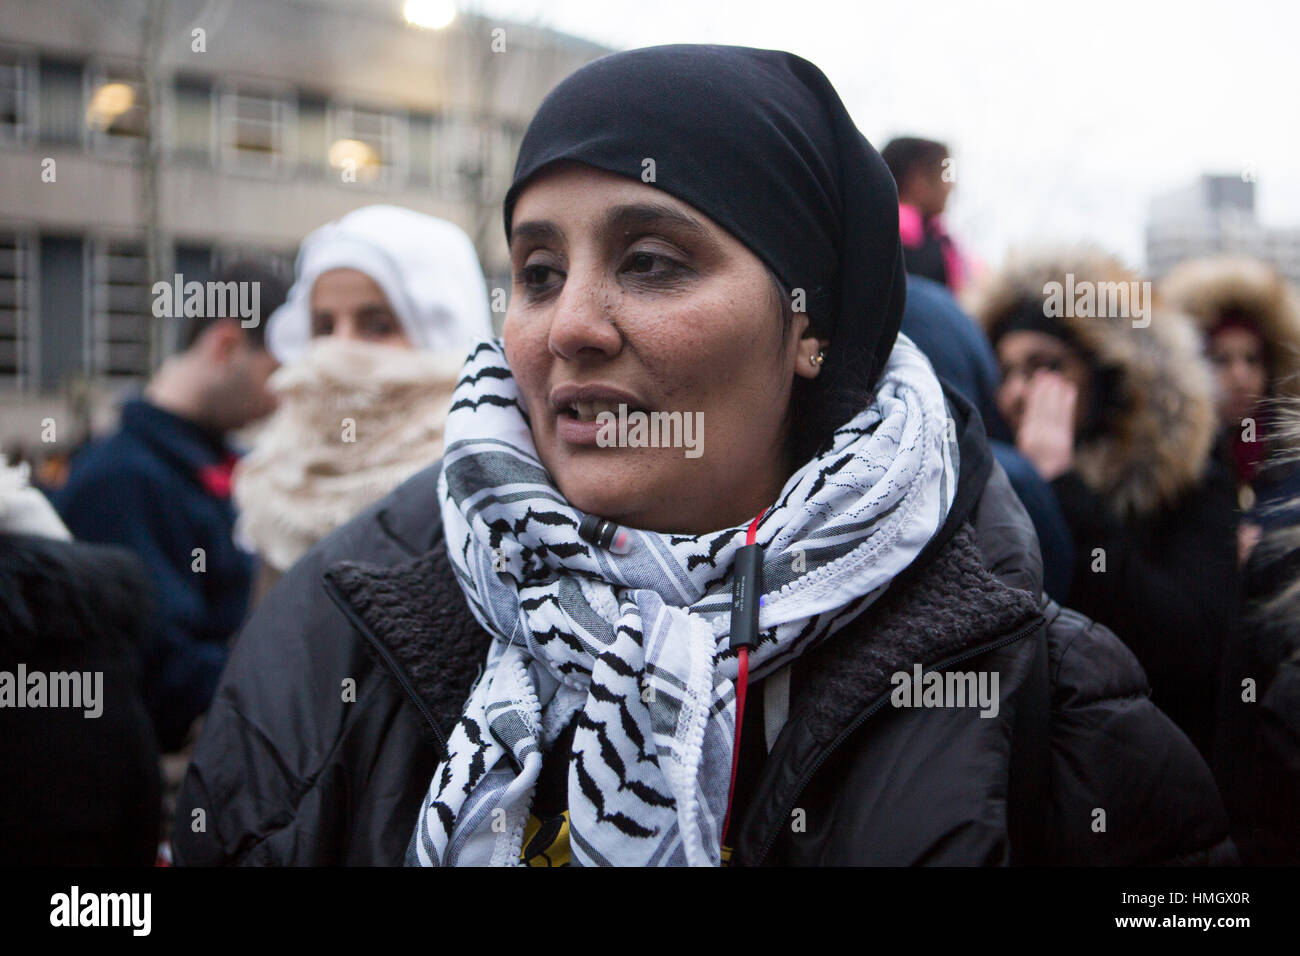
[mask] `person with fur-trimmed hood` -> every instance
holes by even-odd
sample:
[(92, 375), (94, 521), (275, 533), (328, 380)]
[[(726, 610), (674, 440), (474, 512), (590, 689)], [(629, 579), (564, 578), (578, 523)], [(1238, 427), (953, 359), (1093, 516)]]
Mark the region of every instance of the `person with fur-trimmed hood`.
[(1083, 246), (1013, 258), (972, 293), (969, 304), (995, 347), (1003, 377), (998, 393), (998, 407), (1014, 434), (1016, 445), (1052, 486), (1074, 535), (1075, 557), (1069, 605), (1111, 628), (1132, 648), (1150, 678), (1153, 700), (1208, 754), (1213, 729), (1215, 684), (1223, 641), (1237, 607), (1232, 483), (1211, 454), (1217, 427), (1210, 370), (1202, 358), (1194, 330), (1182, 315), (1153, 306), (1137, 276), (1103, 250)]
[(1193, 318), (1204, 337), (1204, 347), (1218, 377), (1219, 453), (1237, 479), (1238, 503), (1242, 513), (1241, 546), (1243, 561), (1262, 529), (1295, 522), (1296, 512), (1274, 506), (1300, 497), (1300, 470), (1292, 453), (1300, 450), (1274, 426), (1276, 400), (1300, 399), (1300, 293), (1264, 262), (1244, 257), (1224, 256), (1182, 262), (1157, 287), (1162, 300)]

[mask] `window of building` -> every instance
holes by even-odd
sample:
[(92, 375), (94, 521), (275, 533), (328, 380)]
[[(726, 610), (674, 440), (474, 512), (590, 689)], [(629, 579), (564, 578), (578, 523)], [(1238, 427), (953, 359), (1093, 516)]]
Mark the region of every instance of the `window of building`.
[(38, 87), (39, 141), (53, 145), (80, 145), (86, 141), (85, 106), (86, 81), (84, 64), (42, 57), (38, 66)]
[(335, 175), (328, 165), (329, 141), (329, 106), (326, 96), (300, 90), (297, 100), (297, 173), (315, 178), (322, 178)]
[(0, 48), (0, 142), (27, 142), (32, 136), (32, 107), (33, 61), (29, 55), (8, 48)]
[(517, 129), (489, 120), (478, 122), (462, 117), (444, 117), (433, 126), (433, 182), (436, 190), (448, 199), (478, 202), (500, 202), (511, 180), (522, 133)]
[(88, 303), (89, 309), (88, 335), (89, 369), (93, 375), (106, 378), (136, 378), (146, 376), (149, 372), (152, 313), (152, 298), (143, 243), (138, 240), (94, 240), (92, 247)]
[(481, 152), (482, 144), (479, 126), (466, 118), (450, 116), (441, 118), (435, 125), (433, 135), (434, 159), (434, 186), (439, 195), (451, 200), (477, 200), (482, 193), (485, 171)]
[(402, 184), (405, 180), (408, 164), (407, 117), (394, 113), (364, 109), (336, 104), (330, 109), (328, 161), (331, 171), (340, 176), (355, 174), (355, 182), (375, 182), (390, 186)]
[(32, 351), (30, 317), (28, 301), (32, 269), (31, 243), (26, 237), (13, 233), (0, 232), (0, 387), (23, 389), (29, 386), (33, 372), (31, 365)]
[(253, 262), (265, 268), (289, 284), (293, 282), (297, 249), (292, 247), (286, 249), (252, 245), (223, 245), (215, 246), (211, 255), (211, 267), (213, 275), (238, 262)]
[(227, 87), (220, 92), (219, 103), (218, 137), (222, 163), (228, 168), (250, 171), (285, 172), (292, 164), (294, 146), (295, 104), (288, 94)]
[(211, 162), (214, 142), (213, 126), (212, 89), (208, 82), (200, 78), (178, 78), (171, 92), (170, 127), (170, 146), (173, 156), (179, 159), (205, 164)]
[(422, 186), (431, 186), (434, 181), (434, 120), (430, 114), (411, 113), (408, 119), (408, 157), (409, 163), (408, 178), (411, 185)]
[(141, 148), (149, 132), (148, 126), (149, 120), (145, 87), (138, 69), (124, 65), (99, 65), (87, 73), (86, 107), (84, 121), (89, 132), (92, 145), (98, 149), (131, 151)]
[(487, 173), (484, 179), (484, 192), (480, 198), (493, 204), (501, 204), (513, 178), (514, 167), (522, 137), (522, 131), (506, 126), (494, 124), (485, 131), (485, 164)]

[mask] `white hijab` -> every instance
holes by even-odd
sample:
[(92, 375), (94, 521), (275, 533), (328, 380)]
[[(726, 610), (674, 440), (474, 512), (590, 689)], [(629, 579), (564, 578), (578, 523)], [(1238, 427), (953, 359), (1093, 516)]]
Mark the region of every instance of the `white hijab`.
[(322, 272), (347, 267), (366, 273), (380, 286), (409, 339), (416, 348), (465, 355), (473, 341), (491, 335), (486, 283), (471, 240), (459, 227), (449, 222), (397, 206), (375, 205), (357, 209), (311, 232), (302, 243), (295, 268), (295, 280), (286, 302), (271, 315), (267, 328), (267, 343), (272, 354), (284, 365), (299, 359), (311, 339), (310, 300), (313, 286)]

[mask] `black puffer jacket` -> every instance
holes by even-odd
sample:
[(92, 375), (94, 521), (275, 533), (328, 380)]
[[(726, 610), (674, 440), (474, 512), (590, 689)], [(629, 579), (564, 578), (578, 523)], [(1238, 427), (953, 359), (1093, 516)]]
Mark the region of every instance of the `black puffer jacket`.
[[(1235, 862), (1225, 817), (1209, 771), (1189, 740), (1149, 702), (1145, 678), (1133, 655), (1106, 629), (1031, 595), (1041, 595), (1041, 562), (1031, 525), (1000, 469), (993, 467), (977, 416), (954, 402), (960, 430), (961, 479), (948, 524), (886, 598), (792, 670), (789, 718), (767, 757), (741, 769), (733, 864), (925, 864)], [(488, 639), (468, 610), (446, 557), (438, 516), (437, 469), (431, 467), (316, 547), (272, 591), (238, 640), (180, 795), (173, 852), (180, 864), (400, 864), (443, 744), (481, 667)], [(903, 709), (890, 706), (890, 675), (918, 664), (999, 673), (999, 713), (982, 719), (975, 708)], [(748, 740), (762, 739), (763, 685), (758, 684), (743, 729)], [(191, 825), (196, 807), (205, 810), (206, 829)], [(343, 689), (355, 681), (355, 702)]]
[[(155, 860), (160, 834), (160, 785), (158, 747), (140, 687), (140, 652), (150, 618), (149, 582), (138, 559), (121, 549), (25, 535), (0, 534), (0, 669), (14, 682), (21, 666), (29, 677), (40, 671), (52, 693), (56, 674), (101, 675), (85, 689), (95, 698), (90, 707), (83, 696), (76, 706), (44, 706), (38, 709), (13, 707), (6, 693), (0, 693), (0, 768), (4, 768), (4, 785), (0, 789), (0, 866), (151, 866)], [(68, 678), (57, 679), (69, 690)]]
[(1300, 865), (1300, 726), (1300, 554), (1300, 527), (1274, 531), (1254, 549), (1245, 570), (1246, 612), (1225, 656), (1220, 714), (1215, 755), (1215, 769), (1231, 821), (1233, 837), (1244, 862), (1249, 865)]

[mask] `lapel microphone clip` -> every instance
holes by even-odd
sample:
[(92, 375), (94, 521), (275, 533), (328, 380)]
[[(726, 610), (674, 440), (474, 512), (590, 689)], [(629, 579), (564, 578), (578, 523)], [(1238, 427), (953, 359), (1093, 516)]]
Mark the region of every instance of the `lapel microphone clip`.
[(585, 515), (579, 525), (578, 532), (579, 537), (593, 545), (618, 555), (628, 554), (632, 549), (632, 538), (629, 531), (608, 520), (592, 515)]
[(738, 550), (734, 559), (730, 635), (730, 645), (731, 649), (755, 647), (757, 643), (760, 600), (762, 589), (762, 565), (763, 555), (761, 546), (755, 543), (755, 535), (758, 523), (764, 514), (760, 513), (750, 525), (746, 537), (748, 542)]

